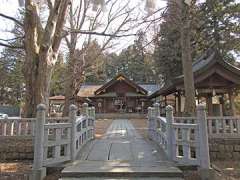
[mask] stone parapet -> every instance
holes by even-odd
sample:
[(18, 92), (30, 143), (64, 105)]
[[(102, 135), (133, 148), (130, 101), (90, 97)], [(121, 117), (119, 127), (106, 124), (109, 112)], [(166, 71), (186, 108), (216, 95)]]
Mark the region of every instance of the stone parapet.
[(7, 136), (1, 137), (0, 135), (0, 143), (1, 141), (0, 150), (0, 161), (15, 160), (33, 160), (33, 142), (32, 137), (26, 136)]
[(223, 161), (226, 160), (240, 160), (240, 139), (228, 139), (220, 138), (218, 139), (209, 139), (209, 145), (210, 157), (212, 161), (217, 160)]

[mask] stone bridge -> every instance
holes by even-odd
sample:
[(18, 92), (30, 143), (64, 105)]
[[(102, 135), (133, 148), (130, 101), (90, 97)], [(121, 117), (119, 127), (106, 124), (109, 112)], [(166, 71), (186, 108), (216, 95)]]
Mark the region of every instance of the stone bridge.
[[(197, 113), (196, 117), (173, 117), (173, 108), (170, 106), (166, 107), (166, 117), (160, 117), (159, 103), (148, 109), (148, 125), (141, 129), (136, 129), (129, 119), (114, 119), (104, 135), (101, 139), (95, 139), (95, 112), (93, 107), (89, 107), (85, 103), (81, 116), (77, 116), (77, 108), (73, 105), (70, 106), (69, 116), (61, 118), (49, 118), (46, 114), (46, 108), (43, 104), (38, 106), (36, 118), (4, 119), (0, 120), (0, 134), (1, 138), (8, 137), (17, 137), (21, 138), (26, 137), (34, 137), (34, 147), (33, 180), (42, 179), (44, 178), (46, 167), (64, 166), (61, 176), (63, 180), (72, 179), (106, 179), (113, 178), (117, 179), (121, 178), (128, 179), (146, 179), (179, 180), (183, 179), (183, 175), (179, 167), (196, 167), (200, 169), (203, 175), (209, 175), (210, 166), (209, 149), (209, 145), (208, 140), (215, 142), (215, 140), (221, 141), (222, 138), (240, 139), (240, 117), (206, 117), (206, 113), (204, 107), (200, 105), (197, 108)], [(239, 145), (230, 148), (234, 150), (233, 154), (239, 153)], [(222, 149), (231, 149), (226, 146)]]
[(168, 161), (167, 157), (164, 151), (151, 141), (148, 140), (141, 136), (128, 119), (115, 119), (112, 123), (105, 134), (101, 139), (92, 141), (89, 145), (84, 148), (74, 162), (66, 167), (62, 172), (63, 179), (78, 178), (82, 179), (83, 177), (91, 179), (121, 178), (142, 179), (159, 179), (160, 177), (164, 179), (178, 180), (182, 179), (182, 172), (172, 162)]

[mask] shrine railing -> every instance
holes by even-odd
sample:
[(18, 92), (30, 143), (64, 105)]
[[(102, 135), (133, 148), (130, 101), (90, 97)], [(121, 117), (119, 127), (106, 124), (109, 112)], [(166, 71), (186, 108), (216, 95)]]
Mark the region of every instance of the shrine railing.
[(166, 118), (160, 117), (159, 108), (159, 104), (155, 103), (154, 107), (150, 107), (148, 112), (149, 126), (149, 138), (159, 144), (165, 151), (169, 159), (183, 165), (195, 165), (199, 166), (204, 169), (209, 169), (210, 167), (208, 140), (206, 113), (204, 108), (201, 104), (197, 108), (197, 117), (173, 117), (173, 110), (172, 106), (166, 106)]
[(218, 117), (207, 117), (208, 125), (208, 130), (209, 138), (240, 138), (240, 117), (238, 116), (234, 117), (226, 116), (222, 116)]
[(62, 118), (46, 118), (46, 106), (42, 104), (37, 106), (37, 116), (35, 125), (34, 150), (33, 175), (33, 179), (42, 179), (45, 174), (43, 170), (45, 166), (57, 163), (61, 163), (67, 161), (74, 161), (78, 153), (83, 146), (89, 141), (94, 138), (95, 109), (92, 107), (88, 107), (88, 105), (84, 103), (84, 112), (81, 116), (77, 116), (77, 108), (75, 105), (71, 105), (69, 109), (69, 116)]
[(34, 135), (34, 131), (35, 123), (36, 118), (22, 118), (18, 117), (20, 118), (10, 118), (0, 119), (0, 136), (32, 136)]

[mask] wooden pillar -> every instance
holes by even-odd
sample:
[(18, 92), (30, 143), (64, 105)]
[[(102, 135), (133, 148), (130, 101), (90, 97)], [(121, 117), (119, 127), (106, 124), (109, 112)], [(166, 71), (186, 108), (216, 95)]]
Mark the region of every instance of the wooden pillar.
[(221, 101), (222, 107), (222, 116), (226, 115), (225, 105), (224, 94), (221, 95), (221, 99), (222, 103)]
[(176, 115), (177, 113), (177, 96), (179, 95), (175, 94), (174, 98), (175, 96), (175, 104), (174, 109)]
[(106, 106), (105, 103), (105, 98), (103, 97), (102, 109), (101, 110), (102, 112), (100, 113), (105, 113), (106, 112), (105, 107)]
[(167, 96), (164, 96), (164, 102), (165, 106), (164, 104), (165, 108), (164, 107), (165, 110), (165, 115), (166, 113), (167, 100)]
[(177, 112), (178, 110), (178, 115), (181, 115), (181, 92), (179, 90), (178, 95), (178, 109)]
[(206, 97), (206, 102), (208, 111), (208, 115), (211, 116), (213, 115), (213, 106), (212, 102), (213, 104), (212, 100), (212, 96), (208, 94)]
[(166, 107), (167, 105), (167, 96), (164, 96), (164, 101)]
[(230, 105), (231, 115), (234, 116), (236, 115), (236, 110), (234, 101), (235, 97), (232, 91), (231, 91), (227, 94), (229, 94), (229, 99)]

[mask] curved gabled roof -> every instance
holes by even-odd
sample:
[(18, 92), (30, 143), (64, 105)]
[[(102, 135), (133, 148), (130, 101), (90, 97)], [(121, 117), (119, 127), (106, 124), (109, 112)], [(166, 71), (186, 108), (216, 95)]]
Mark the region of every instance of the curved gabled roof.
[(101, 94), (105, 89), (111, 86), (120, 80), (120, 81), (124, 81), (125, 82), (134, 88), (140, 90), (138, 91), (145, 95), (149, 94), (148, 93), (147, 90), (146, 90), (137, 84), (133, 81), (129, 79), (124, 75), (122, 74), (118, 74), (117, 76), (102, 86), (98, 89), (96, 90), (94, 94), (97, 95)]
[[(228, 81), (233, 81), (236, 85), (240, 85), (240, 69), (237, 67), (224, 60), (223, 60), (218, 51), (208, 51), (208, 53), (204, 55), (195, 62), (193, 64), (193, 72), (194, 76), (195, 84), (198, 83), (197, 79), (204, 79), (199, 77), (201, 77), (201, 75), (205, 79), (209, 77), (213, 74), (216, 73), (220, 75), (220, 76), (224, 76), (224, 72), (220, 70), (215, 70), (220, 68), (221, 67), (231, 76), (225, 77)], [(184, 82), (184, 77), (185, 76), (181, 75), (177, 77), (172, 81), (173, 82), (167, 84), (162, 88), (157, 91), (150, 96), (150, 98), (153, 98), (160, 95), (166, 95), (175, 92), (178, 85), (182, 85)], [(209, 73), (207, 73), (211, 71), (213, 72)]]

